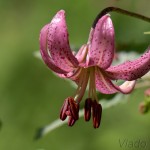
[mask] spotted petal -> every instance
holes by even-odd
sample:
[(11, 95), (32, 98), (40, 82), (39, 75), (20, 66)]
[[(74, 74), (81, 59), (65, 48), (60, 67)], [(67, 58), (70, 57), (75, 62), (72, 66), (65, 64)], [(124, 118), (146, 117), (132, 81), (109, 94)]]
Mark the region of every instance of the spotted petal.
[(62, 69), (61, 69), (57, 66), (55, 64), (51, 57), (49, 55), (47, 49), (47, 39), (48, 25), (45, 25), (41, 30), (40, 35), (40, 39), (39, 37), (40, 43), (40, 52), (43, 59), (46, 65), (52, 70), (57, 73), (64, 74), (62, 73), (66, 73), (66, 71)]
[(86, 56), (88, 48), (87, 45), (82, 45), (78, 52), (75, 56), (80, 64), (82, 63), (86, 63), (84, 61), (86, 60)]
[(101, 92), (101, 93), (108, 94), (112, 94), (118, 92), (122, 92), (120, 93), (126, 94), (130, 93), (134, 88), (135, 84), (135, 80), (133, 81), (127, 81), (123, 83), (123, 84), (119, 86), (112, 83), (110, 79), (102, 72), (97, 69), (95, 73), (96, 75), (96, 80), (95, 78), (96, 86), (97, 90)]
[(72, 54), (71, 49), (69, 43), (68, 37), (68, 33), (65, 18), (65, 12), (64, 10), (60, 10), (54, 17), (49, 25), (48, 32), (47, 41), (48, 43), (49, 53), (56, 65), (60, 67), (62, 69), (69, 72), (73, 70), (74, 68), (78, 66), (78, 62), (74, 55)]
[(91, 47), (89, 53), (88, 52), (89, 58), (89, 65), (92, 66), (97, 65), (101, 68), (105, 69), (109, 67), (111, 65), (114, 55), (114, 28), (111, 20), (109, 16), (110, 15), (106, 15), (99, 19), (99, 20), (93, 32), (90, 36), (93, 36), (88, 39), (91, 39)]
[(128, 61), (122, 64), (116, 66), (112, 66), (107, 69), (106, 72), (109, 77), (115, 80), (120, 79), (131, 81), (131, 80), (135, 80), (141, 77), (147, 73), (150, 69), (150, 46), (145, 53), (139, 58), (133, 61)]
[(100, 92), (104, 94), (112, 94), (117, 92), (117, 91), (114, 87), (111, 81), (107, 78), (100, 72), (96, 72), (96, 77), (95, 81), (96, 85), (96, 89)]

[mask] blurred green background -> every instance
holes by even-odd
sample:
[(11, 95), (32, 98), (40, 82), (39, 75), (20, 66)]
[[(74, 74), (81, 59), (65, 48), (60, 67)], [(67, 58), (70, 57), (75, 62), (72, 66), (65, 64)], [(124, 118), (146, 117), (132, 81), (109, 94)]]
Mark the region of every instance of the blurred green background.
[[(73, 94), (75, 89), (67, 82), (54, 76), (51, 71), (47, 69), (45, 65), (39, 60), (33, 57), (33, 52), (39, 50), (39, 33), (41, 28), (47, 23), (48, 23), (58, 10), (63, 9), (66, 11), (68, 28), (70, 36), (70, 43), (78, 48), (84, 43), (86, 43), (91, 25), (96, 15), (104, 8), (110, 6), (115, 6), (142, 14), (150, 17), (150, 0), (83, 0), (79, 1), (67, 0), (27, 0), (23, 1), (17, 0), (0, 0), (0, 57), (0, 120), (2, 121), (2, 125), (0, 129), (0, 150), (54, 150), (58, 149), (71, 150), (85, 150), (114, 149), (118, 150), (123, 149), (137, 149), (130, 147), (121, 147), (119, 141), (120, 139), (122, 142), (126, 139), (133, 142), (137, 140), (146, 141), (147, 146), (143, 149), (150, 149), (150, 114), (142, 115), (138, 112), (138, 103), (144, 99), (143, 93), (144, 89), (137, 90), (133, 92), (128, 103), (111, 108), (103, 111), (102, 123), (100, 128), (96, 130), (92, 128), (92, 122), (85, 123), (82, 118), (71, 128), (65, 125), (49, 134), (45, 137), (37, 141), (34, 140), (35, 133), (38, 128), (47, 124), (58, 118), (60, 108), (65, 98)], [(144, 50), (148, 47), (150, 40), (150, 35), (144, 35), (143, 32), (150, 31), (150, 26), (148, 23), (113, 12), (111, 14), (114, 24), (116, 32), (116, 44), (117, 50), (132, 50), (144, 52)]]

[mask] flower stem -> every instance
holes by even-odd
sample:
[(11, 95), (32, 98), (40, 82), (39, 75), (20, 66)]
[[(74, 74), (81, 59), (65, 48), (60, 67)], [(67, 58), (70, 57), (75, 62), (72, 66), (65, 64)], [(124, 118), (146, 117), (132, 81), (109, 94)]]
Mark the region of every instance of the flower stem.
[(150, 22), (150, 18), (142, 15), (140, 14), (139, 14), (125, 10), (120, 8), (114, 7), (108, 7), (104, 9), (103, 9), (97, 16), (94, 21), (92, 26), (94, 29), (99, 19), (103, 16), (110, 12), (114, 11), (118, 13), (119, 13), (133, 17), (140, 19), (144, 21)]

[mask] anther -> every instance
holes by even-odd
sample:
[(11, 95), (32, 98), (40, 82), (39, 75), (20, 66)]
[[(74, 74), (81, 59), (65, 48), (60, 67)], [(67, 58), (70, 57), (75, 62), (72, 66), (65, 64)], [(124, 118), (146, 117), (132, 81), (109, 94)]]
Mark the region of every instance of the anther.
[(89, 121), (91, 117), (91, 111), (92, 103), (92, 99), (91, 98), (87, 98), (85, 102), (84, 111), (84, 117), (85, 121)]
[(65, 120), (67, 116), (66, 112), (68, 109), (68, 98), (66, 99), (65, 100), (62, 106), (60, 113), (60, 118), (63, 122)]
[(78, 120), (79, 116), (79, 112), (78, 114), (79, 110), (79, 104), (76, 103), (73, 98), (69, 98), (68, 101), (69, 101), (70, 111), (72, 117), (76, 120)]
[(68, 121), (68, 126), (73, 126), (75, 124), (76, 120), (71, 116), (69, 116)]
[(72, 97), (68, 97), (67, 100), (66, 98), (61, 109), (60, 114), (60, 118), (63, 122), (67, 117), (67, 116), (69, 117), (68, 120), (68, 124), (69, 126), (73, 126), (73, 124), (74, 124), (77, 119), (78, 121), (79, 115), (79, 104), (75, 102), (73, 98)]
[(99, 105), (95, 99), (93, 102), (92, 109), (92, 111), (93, 115), (92, 113), (93, 117), (93, 126), (94, 128), (98, 128), (100, 125), (101, 118), (102, 114), (102, 107), (100, 103)]

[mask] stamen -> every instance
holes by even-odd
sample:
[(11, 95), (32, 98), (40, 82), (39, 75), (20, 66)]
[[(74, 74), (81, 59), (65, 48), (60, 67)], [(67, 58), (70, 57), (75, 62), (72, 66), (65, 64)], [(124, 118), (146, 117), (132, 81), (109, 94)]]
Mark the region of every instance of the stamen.
[(60, 118), (63, 122), (67, 117), (68, 116), (69, 116), (68, 123), (69, 126), (71, 126), (76, 122), (74, 121), (78, 120), (79, 116), (79, 104), (75, 102), (73, 98), (72, 97), (68, 97), (67, 100), (66, 98), (60, 112)]
[[(86, 98), (84, 109), (84, 117), (85, 121), (89, 121), (91, 117), (91, 108), (92, 110), (93, 122), (93, 126), (94, 128), (98, 128), (100, 125), (101, 118), (102, 112), (102, 108), (101, 104), (98, 103), (98, 99), (96, 93), (95, 75), (96, 70), (97, 72), (97, 67), (91, 67), (90, 69), (90, 73), (89, 94), (88, 93), (89, 98), (87, 100)], [(95, 101), (92, 101), (93, 100)]]
[(75, 102), (80, 92), (81, 87), (83, 82), (84, 76), (85, 72), (84, 74), (85, 70), (83, 69), (81, 69), (80, 73), (79, 77), (80, 76), (79, 80), (78, 87), (74, 96), (75, 98)]
[(75, 100), (77, 103), (81, 103), (79, 102), (81, 101), (86, 89), (88, 82), (89, 77), (89, 73), (88, 69), (83, 69), (83, 74), (80, 76), (82, 77), (79, 82), (80, 82), (78, 86), (78, 90), (76, 94), (77, 96), (76, 95)]
[(96, 99), (98, 101), (97, 95), (96, 92), (95, 77), (95, 73), (96, 69), (95, 71), (96, 67), (91, 67), (90, 70), (90, 77), (89, 90), (89, 97), (93, 98), (91, 99)]
[(72, 117), (70, 116), (68, 119), (68, 126), (73, 126), (75, 124), (76, 120)]
[(76, 120), (78, 120), (79, 116), (78, 111), (79, 113), (79, 106), (73, 99), (69, 99), (70, 112), (72, 117)]
[(96, 71), (95, 73), (97, 67), (94, 67), (93, 72), (93, 94), (95, 101), (96, 99), (98, 103), (98, 98), (96, 92), (96, 88), (95, 79), (95, 75)]
[(93, 102), (92, 108), (93, 122), (93, 126), (94, 128), (98, 128), (100, 125), (101, 118), (102, 114), (102, 107), (100, 103), (99, 105), (95, 99)]
[(84, 117), (85, 121), (89, 121), (91, 117), (91, 112), (92, 104), (92, 100), (93, 99), (89, 98), (87, 100), (86, 98), (84, 109)]
[(66, 118), (68, 116), (66, 115), (66, 111), (68, 110), (68, 98), (66, 99), (65, 100), (62, 106), (60, 113), (60, 118), (63, 122)]
[(93, 82), (91, 72), (90, 70), (90, 75), (89, 79), (90, 77), (89, 82), (89, 86), (88, 97), (92, 97), (92, 80)]
[[(84, 95), (89, 79), (89, 98), (86, 99), (84, 109), (84, 117), (85, 121), (89, 121), (91, 117), (91, 113), (92, 111), (93, 121), (93, 126), (94, 128), (98, 128), (99, 127), (102, 113), (102, 108), (100, 104), (98, 103), (98, 99), (96, 93), (95, 75), (95, 72), (98, 71), (97, 67), (92, 67), (88, 68), (82, 68), (80, 73), (80, 77), (77, 90), (74, 98), (70, 97), (66, 98), (60, 112), (60, 118), (61, 120), (65, 120), (67, 117), (68, 115), (68, 124), (69, 126), (73, 126), (76, 121), (79, 117), (79, 104)], [(99, 72), (101, 73), (100, 70)], [(95, 101), (92, 101), (93, 100)]]

